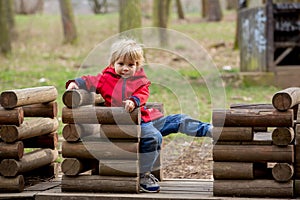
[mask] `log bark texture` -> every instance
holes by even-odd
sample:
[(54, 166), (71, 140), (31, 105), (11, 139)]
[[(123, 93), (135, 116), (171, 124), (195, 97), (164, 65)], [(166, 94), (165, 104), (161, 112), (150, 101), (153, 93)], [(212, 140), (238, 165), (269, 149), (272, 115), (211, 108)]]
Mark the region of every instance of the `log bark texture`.
[(2, 107), (0, 107), (0, 125), (14, 125), (18, 126), (23, 123), (24, 119), (24, 112), (22, 108), (22, 107), (17, 108), (9, 110), (5, 109)]
[(11, 193), (16, 192), (22, 192), (24, 190), (25, 184), (24, 177), (21, 175), (14, 177), (6, 177), (0, 176), (0, 192), (7, 192)]
[(231, 104), (230, 107), (230, 109), (257, 109), (255, 110), (260, 109), (274, 109), (274, 106), (271, 104)]
[(300, 145), (295, 145), (295, 159), (294, 168), (295, 174), (295, 178), (300, 180)]
[(124, 108), (120, 107), (111, 107), (83, 106), (73, 109), (69, 109), (71, 108), (64, 107), (62, 111), (62, 119), (63, 123), (67, 123), (74, 124), (72, 123), (83, 124), (108, 124), (139, 125), (141, 122), (141, 118), (140, 109), (136, 109), (132, 112), (130, 113), (126, 112)]
[(62, 143), (62, 155), (64, 158), (68, 158), (91, 159), (99, 159), (97, 160), (106, 159), (123, 159), (136, 160), (138, 159), (139, 145), (138, 143), (122, 142), (115, 142), (113, 143), (109, 141), (105, 141), (101, 142), (102, 141), (94, 142), (82, 142), (70, 143), (66, 141)]
[(254, 163), (233, 162), (214, 162), (213, 165), (213, 174), (214, 180), (221, 179), (254, 179)]
[(295, 143), (296, 145), (300, 145), (300, 124), (296, 124), (295, 129)]
[(0, 131), (0, 135), (3, 141), (10, 143), (15, 141), (20, 140), (31, 138), (38, 136), (45, 135), (53, 132), (57, 130), (59, 125), (58, 120), (55, 118), (35, 118), (28, 120), (24, 121), (24, 123), (19, 126), (7, 125), (2, 126), (1, 130)]
[(2, 92), (0, 98), (0, 102), (2, 107), (9, 109), (21, 106), (33, 104), (44, 103), (48, 103), (53, 101), (57, 99), (58, 94), (57, 89), (53, 86), (44, 86), (40, 87), (28, 88), (23, 89), (9, 90)]
[(272, 146), (266, 145), (214, 145), (213, 152), (213, 161), (247, 162), (281, 162), (294, 163), (294, 151), (293, 144), (285, 147), (280, 147), (273, 145)]
[(291, 181), (284, 183), (279, 183), (273, 180), (215, 180), (213, 184), (213, 192), (214, 196), (231, 196), (240, 197), (238, 196), (245, 197), (266, 197), (285, 198), (289, 198), (293, 197), (293, 181)]
[(86, 171), (95, 169), (99, 167), (99, 161), (95, 159), (83, 160), (82, 160), (75, 158), (65, 158), (61, 165), (62, 172), (66, 175), (71, 176), (75, 176), (80, 174), (81, 173), (86, 172)]
[(18, 142), (10, 144), (4, 143), (5, 142), (0, 142), (0, 160), (5, 159), (14, 159), (18, 160), (22, 158), (23, 156), (24, 151), (24, 147), (23, 142), (19, 141)]
[(298, 87), (291, 87), (280, 91), (274, 94), (272, 98), (272, 103), (275, 108), (281, 111), (285, 111), (300, 103), (300, 88)]
[(292, 165), (288, 163), (277, 163), (272, 169), (272, 174), (274, 178), (277, 182), (287, 182), (291, 180), (294, 174), (294, 169)]
[(74, 177), (69, 177), (63, 174), (61, 186), (61, 190), (64, 192), (109, 192), (132, 193), (139, 193), (139, 178), (135, 177), (114, 177), (110, 176), (88, 175), (82, 175)]
[(57, 102), (51, 102), (49, 103), (33, 104), (25, 106), (22, 106), (22, 107), (24, 111), (24, 117), (41, 117), (56, 118), (57, 116), (58, 111), (58, 107)]
[(293, 122), (294, 124), (293, 118), (294, 118), (293, 114), (293, 110), (290, 109), (285, 112), (281, 112), (274, 109), (272, 110), (267, 109), (263, 110), (259, 110), (249, 109), (250, 110), (242, 109), (232, 109), (228, 110), (214, 110), (212, 118), (213, 125), (217, 127), (236, 127), (234, 126), (243, 127), (293, 127)]
[(299, 180), (295, 180), (295, 197), (300, 197), (300, 178)]
[(141, 134), (141, 129), (140, 125), (108, 125), (104, 124), (100, 126), (100, 136), (101, 138), (118, 139), (136, 139), (140, 138)]
[(294, 129), (290, 127), (289, 128), (285, 127), (278, 127), (274, 129), (272, 133), (272, 138), (273, 144), (280, 146), (286, 146), (292, 143), (294, 139), (295, 134), (294, 133)]
[(100, 160), (99, 170), (99, 174), (105, 176), (117, 176), (134, 177), (138, 177), (139, 175), (139, 162), (136, 160)]
[(39, 168), (43, 166), (49, 165), (56, 160), (58, 156), (58, 152), (57, 150), (45, 149), (39, 149), (41, 150), (36, 150), (32, 152), (26, 154), (18, 161), (14, 159), (3, 159), (0, 164), (0, 172), (3, 176), (8, 177), (12, 177), (22, 173), (30, 171)]
[(213, 127), (212, 133), (213, 135), (213, 140), (216, 141), (252, 141), (254, 136), (252, 127)]

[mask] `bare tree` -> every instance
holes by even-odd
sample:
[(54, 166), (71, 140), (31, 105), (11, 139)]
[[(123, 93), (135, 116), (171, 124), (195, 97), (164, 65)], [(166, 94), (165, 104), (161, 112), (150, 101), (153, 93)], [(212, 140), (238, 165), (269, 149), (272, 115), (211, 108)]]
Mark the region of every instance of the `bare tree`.
[(107, 5), (107, 0), (89, 0), (88, 2), (94, 13), (95, 14), (107, 13), (107, 9), (108, 3)]
[(9, 2), (9, 0), (1, 0), (0, 3), (0, 41), (0, 50), (2, 54), (7, 54), (11, 53), (11, 40), (10, 35), (9, 24), (7, 16), (7, 10)]
[(61, 13), (61, 17), (63, 26), (64, 34), (64, 43), (68, 43), (72, 44), (76, 42), (77, 40), (77, 33), (76, 26), (74, 20), (74, 15), (73, 8), (71, 2), (71, 0), (59, 0)]

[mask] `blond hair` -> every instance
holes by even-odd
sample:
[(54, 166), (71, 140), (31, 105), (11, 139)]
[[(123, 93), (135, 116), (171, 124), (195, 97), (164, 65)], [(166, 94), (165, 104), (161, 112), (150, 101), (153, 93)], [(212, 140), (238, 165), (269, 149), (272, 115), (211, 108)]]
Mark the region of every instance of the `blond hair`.
[(118, 59), (122, 59), (126, 61), (135, 62), (137, 63), (137, 67), (139, 67), (143, 65), (144, 59), (144, 54), (143, 50), (142, 45), (137, 43), (135, 40), (131, 39), (121, 39), (116, 42), (112, 44), (111, 49), (110, 56), (109, 60), (110, 64), (114, 64)]

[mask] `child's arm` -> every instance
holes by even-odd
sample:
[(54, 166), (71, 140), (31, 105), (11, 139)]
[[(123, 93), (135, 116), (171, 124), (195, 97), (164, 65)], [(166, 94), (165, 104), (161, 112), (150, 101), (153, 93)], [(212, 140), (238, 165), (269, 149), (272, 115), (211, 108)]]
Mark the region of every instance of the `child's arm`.
[(84, 89), (88, 91), (95, 91), (97, 87), (99, 81), (101, 77), (101, 74), (96, 75), (98, 76), (93, 76), (87, 75), (89, 76), (83, 76), (74, 80), (69, 80), (66, 84), (66, 89)]

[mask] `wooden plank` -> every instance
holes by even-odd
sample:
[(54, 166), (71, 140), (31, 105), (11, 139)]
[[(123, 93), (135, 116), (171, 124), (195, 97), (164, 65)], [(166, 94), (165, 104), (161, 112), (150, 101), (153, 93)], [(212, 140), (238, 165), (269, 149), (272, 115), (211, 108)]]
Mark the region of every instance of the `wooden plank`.
[(58, 95), (57, 89), (53, 86), (40, 86), (42, 87), (25, 88), (23, 89), (9, 90), (2, 92), (0, 98), (0, 102), (2, 107), (10, 109), (13, 108), (20, 106), (28, 105), (32, 104), (45, 103), (51, 102), (56, 100)]

